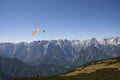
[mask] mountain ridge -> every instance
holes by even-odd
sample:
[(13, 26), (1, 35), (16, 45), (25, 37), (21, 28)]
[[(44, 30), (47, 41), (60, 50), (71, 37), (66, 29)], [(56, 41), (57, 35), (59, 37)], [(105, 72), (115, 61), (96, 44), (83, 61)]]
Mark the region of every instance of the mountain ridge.
[(67, 72), (60, 76), (72, 76), (77, 75), (81, 73), (91, 73), (101, 69), (110, 69), (111, 67), (111, 69), (115, 68), (116, 70), (120, 71), (120, 57), (116, 57), (116, 58), (105, 59), (101, 60), (93, 61), (86, 64), (84, 64), (80, 66), (79, 66), (73, 70)]
[[(68, 67), (73, 66), (77, 66), (81, 65), (90, 61), (99, 60), (107, 58), (110, 58), (120, 56), (120, 37), (113, 37), (109, 38), (105, 38), (99, 41), (95, 38), (94, 38), (87, 40), (79, 41), (81, 40), (66, 40), (68, 39), (61, 40), (63, 39), (57, 40), (44, 40), (37, 42), (39, 41), (34, 41), (30, 43), (23, 42), (17, 43), (0, 43), (0, 55), (4, 55), (5, 56), (14, 58), (14, 57), (20, 60), (21, 60), (26, 63), (34, 65), (39, 64), (53, 64)], [(98, 59), (97, 57), (98, 55)]]

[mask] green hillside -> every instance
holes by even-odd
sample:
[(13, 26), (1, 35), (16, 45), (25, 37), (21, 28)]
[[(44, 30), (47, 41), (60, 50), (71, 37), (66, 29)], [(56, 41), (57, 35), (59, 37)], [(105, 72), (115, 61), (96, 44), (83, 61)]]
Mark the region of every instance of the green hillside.
[(33, 77), (19, 78), (15, 78), (11, 80), (120, 80), (120, 57), (118, 58), (114, 58), (106, 60), (97, 61), (86, 64), (75, 69), (64, 74), (60, 75), (52, 76), (43, 77), (37, 76)]

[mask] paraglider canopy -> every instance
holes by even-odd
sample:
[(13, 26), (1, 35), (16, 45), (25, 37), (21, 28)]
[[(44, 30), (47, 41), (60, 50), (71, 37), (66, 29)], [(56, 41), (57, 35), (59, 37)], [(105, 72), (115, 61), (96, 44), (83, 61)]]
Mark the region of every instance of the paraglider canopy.
[(33, 31), (32, 34), (33, 35), (39, 32), (41, 30), (37, 29)]

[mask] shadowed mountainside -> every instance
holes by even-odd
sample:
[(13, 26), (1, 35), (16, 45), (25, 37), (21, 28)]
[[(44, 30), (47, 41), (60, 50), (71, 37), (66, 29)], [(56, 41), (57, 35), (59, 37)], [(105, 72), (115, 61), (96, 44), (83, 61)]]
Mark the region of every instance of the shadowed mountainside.
[(120, 56), (119, 58), (115, 58), (104, 60), (99, 61), (91, 62), (87, 64), (85, 64), (75, 69), (64, 74), (54, 76), (42, 77), (37, 76), (35, 77), (17, 78), (11, 79), (14, 80), (119, 80), (120, 78)]
[(49, 64), (32, 65), (27, 64), (15, 58), (10, 58), (0, 57), (0, 80), (7, 80), (11, 78), (12, 77), (27, 77), (39, 75), (42, 76), (54, 75), (65, 72), (67, 69), (63, 67), (55, 65)]

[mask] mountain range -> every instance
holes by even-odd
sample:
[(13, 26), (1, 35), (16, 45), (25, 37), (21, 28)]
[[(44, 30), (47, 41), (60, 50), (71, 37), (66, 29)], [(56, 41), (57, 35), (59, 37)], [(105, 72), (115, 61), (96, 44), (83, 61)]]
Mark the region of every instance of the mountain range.
[[(39, 75), (43, 76), (54, 75), (62, 73), (89, 62), (99, 60), (111, 58), (120, 56), (120, 37), (112, 37), (110, 38), (105, 38), (101, 40), (96, 40), (98, 39), (94, 38), (87, 40), (82, 40), (84, 41), (78, 40), (66, 40), (68, 39), (62, 40), (63, 39), (57, 40), (48, 40), (34, 41), (29, 43), (25, 42), (15, 43), (0, 43), (0, 74), (5, 76), (9, 77), (26, 76), (30, 76)], [(1, 79), (1, 75), (0, 77)]]
[(105, 38), (99, 41), (94, 38), (87, 40), (79, 41), (81, 40), (48, 40), (44, 40), (37, 42), (39, 41), (34, 41), (30, 43), (23, 42), (17, 43), (0, 43), (0, 55), (12, 58), (16, 58), (26, 63), (34, 65), (41, 64), (51, 64), (58, 65), (66, 67), (74, 66), (78, 66), (91, 61), (98, 60), (115, 57), (120, 56), (120, 37), (114, 37), (110, 38)]

